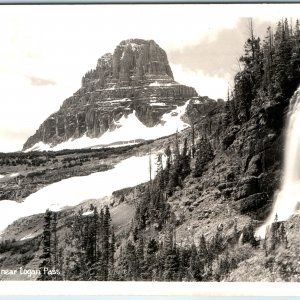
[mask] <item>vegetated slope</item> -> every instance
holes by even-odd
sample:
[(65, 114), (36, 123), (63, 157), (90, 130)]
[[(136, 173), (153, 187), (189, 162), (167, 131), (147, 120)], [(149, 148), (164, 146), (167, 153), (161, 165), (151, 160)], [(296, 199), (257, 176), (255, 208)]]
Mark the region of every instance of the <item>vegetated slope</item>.
[[(2, 270), (16, 270), (14, 275), (3, 272), (0, 275), (0, 280), (36, 280), (40, 277), (39, 271), (43, 254), (43, 228), (45, 231), (44, 222), (44, 214), (37, 214), (32, 216), (20, 219), (11, 224), (2, 235), (2, 239), (0, 243), (0, 265)], [(90, 212), (95, 206), (99, 211), (109, 205), (111, 217), (111, 226), (113, 226), (116, 236), (121, 236), (130, 228), (131, 222), (134, 212), (134, 203), (129, 201), (113, 204), (115, 198), (107, 197), (103, 199), (90, 200), (78, 206), (66, 209), (57, 213), (56, 233), (57, 237), (57, 256), (61, 248), (65, 248), (67, 244), (67, 238), (70, 228), (70, 223), (79, 213), (83, 214), (83, 218), (87, 220), (91, 217)], [(53, 263), (49, 268), (54, 270), (59, 268)], [(58, 280), (62, 278), (53, 277), (49, 280)], [(60, 272), (65, 274), (65, 269)], [(65, 264), (66, 257), (63, 258)], [(30, 270), (28, 273), (24, 270)]]
[[(184, 149), (180, 155), (178, 143), (174, 145), (171, 165), (162, 172), (164, 179), (155, 183), (153, 188), (149, 187), (150, 193), (141, 196), (142, 200), (138, 208), (131, 237), (127, 241), (127, 248), (138, 251), (140, 243), (149, 242), (156, 233), (159, 246), (155, 256), (157, 260), (146, 266), (147, 274), (137, 268), (134, 275), (125, 275), (125, 279), (140, 278), (166, 280), (239, 280), (237, 276), (229, 277), (234, 268), (238, 270), (243, 261), (251, 261), (262, 262), (250, 280), (274, 280), (274, 275), (276, 280), (299, 280), (297, 239), (289, 241), (293, 234), (293, 226), (288, 222), (299, 222), (299, 218), (293, 218), (286, 223), (275, 220), (264, 241), (254, 236), (254, 231), (265, 219), (271, 208), (274, 194), (280, 183), (282, 168), (285, 112), (290, 100), (300, 81), (299, 54), (300, 40), (299, 21), (292, 35), (288, 22), (279, 23), (274, 39), (268, 29), (269, 38), (261, 45), (260, 39), (250, 36), (245, 45), (245, 54), (240, 60), (243, 64), (243, 70), (236, 75), (234, 90), (230, 93), (223, 112), (215, 112), (196, 123), (194, 135), (201, 135), (195, 150), (195, 157), (191, 162), (191, 173), (187, 175), (187, 168), (182, 165), (186, 154)], [(129, 262), (129, 258), (125, 255), (120, 258), (121, 266)], [(266, 276), (269, 267), (273, 277)], [(162, 266), (158, 264), (160, 260), (165, 262)]]
[(116, 163), (134, 152), (134, 146), (115, 148), (105, 149), (95, 149), (71, 150), (67, 150), (56, 152), (51, 152), (7, 153), (0, 153), (1, 176), (0, 181), (0, 200), (12, 200), (21, 201), (29, 195), (50, 184), (71, 177), (88, 175), (95, 172), (105, 171)]

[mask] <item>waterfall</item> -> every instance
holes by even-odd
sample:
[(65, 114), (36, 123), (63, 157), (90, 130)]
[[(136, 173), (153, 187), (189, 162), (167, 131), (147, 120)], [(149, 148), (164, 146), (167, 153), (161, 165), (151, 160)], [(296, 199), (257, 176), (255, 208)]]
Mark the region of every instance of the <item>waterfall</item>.
[(285, 136), (284, 161), (283, 178), (280, 190), (275, 194), (273, 207), (269, 216), (263, 225), (257, 229), (256, 236), (265, 237), (266, 231), (268, 226), (273, 223), (275, 219), (278, 221), (282, 221), (286, 220), (299, 209), (300, 197), (300, 90), (299, 88), (291, 99)]

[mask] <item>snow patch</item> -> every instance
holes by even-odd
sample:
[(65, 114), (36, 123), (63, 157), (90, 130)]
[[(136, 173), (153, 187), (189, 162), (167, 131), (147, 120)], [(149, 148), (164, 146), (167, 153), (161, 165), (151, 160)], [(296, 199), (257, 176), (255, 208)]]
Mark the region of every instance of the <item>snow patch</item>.
[(20, 174), (18, 173), (13, 173), (8, 176), (10, 177), (16, 177)]
[(27, 239), (31, 239), (35, 236), (33, 234), (29, 234), (20, 239), (20, 241), (27, 240)]
[(116, 89), (114, 84), (112, 87), (104, 89), (105, 90), (115, 90)]
[(159, 81), (155, 81), (155, 82), (149, 84), (149, 86), (159, 86), (161, 85), (157, 82)]
[(153, 106), (166, 106), (166, 104), (164, 103), (157, 102), (153, 102), (148, 105)]
[(153, 127), (147, 127), (138, 119), (135, 111), (128, 115), (124, 115), (116, 122), (117, 128), (114, 130), (107, 130), (100, 138), (91, 138), (84, 134), (81, 138), (75, 139), (70, 139), (53, 147), (44, 143), (40, 142), (29, 149), (28, 148), (25, 152), (37, 150), (43, 151), (44, 150), (48, 151), (50, 150), (57, 151), (67, 149), (77, 149), (94, 147), (99, 146), (107, 146), (115, 143), (138, 140), (148, 140), (155, 139), (173, 134), (177, 131), (180, 131), (190, 126), (181, 119), (185, 112), (188, 104), (190, 100), (182, 106), (179, 106), (170, 112), (166, 113), (162, 116), (161, 123)]
[(133, 51), (136, 51), (138, 49), (139, 45), (135, 43), (130, 43), (131, 46)]
[(4, 177), (5, 177), (5, 175), (1, 175), (0, 173), (0, 179)]
[(149, 84), (149, 86), (168, 86), (179, 85), (176, 83), (164, 83), (156, 81), (154, 82)]
[(141, 140), (137, 140), (139, 141), (132, 141), (126, 142), (128, 141), (123, 142), (119, 142), (110, 144), (109, 145), (97, 146), (91, 148), (93, 149), (101, 149), (105, 147), (116, 148), (127, 146), (135, 145), (141, 142)]
[(84, 216), (90, 215), (93, 214), (93, 211), (89, 210), (91, 211), (87, 211), (82, 214)]
[[(58, 211), (68, 206), (74, 206), (88, 199), (97, 199), (111, 195), (113, 191), (140, 184), (149, 180), (149, 155), (138, 157), (134, 156), (124, 160), (119, 163), (112, 169), (102, 172), (97, 172), (86, 176), (74, 177), (62, 180), (58, 182), (49, 185), (30, 195), (21, 203), (10, 200), (4, 200), (0, 201), (0, 231), (5, 229), (8, 225), (19, 218), (41, 213), (44, 213), (48, 208), (53, 211)], [(155, 157), (152, 160), (152, 178), (154, 178), (156, 173)]]
[(128, 98), (124, 98), (124, 99), (113, 100), (107, 101), (105, 102), (115, 103), (117, 103), (120, 102), (118, 103), (127, 102), (133, 101), (132, 100)]
[(51, 147), (51, 145), (43, 143), (44, 142), (39, 142), (37, 143), (30, 148), (25, 150), (24, 152), (26, 153), (32, 151), (47, 151), (54, 150)]

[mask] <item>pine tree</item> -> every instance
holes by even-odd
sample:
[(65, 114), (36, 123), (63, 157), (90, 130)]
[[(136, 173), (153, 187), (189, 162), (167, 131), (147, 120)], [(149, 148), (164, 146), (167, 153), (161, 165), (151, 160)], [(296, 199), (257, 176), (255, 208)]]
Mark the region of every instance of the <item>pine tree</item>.
[(251, 222), (248, 226), (244, 226), (243, 230), (242, 243), (249, 243), (252, 245), (250, 246), (256, 247), (258, 246), (258, 242), (255, 237), (254, 227), (253, 224), (252, 219)]
[(285, 248), (287, 248), (288, 243), (286, 230), (285, 229), (284, 223), (281, 223), (279, 227), (279, 228), (278, 232), (279, 230), (278, 236), (279, 234), (279, 239), (280, 243), (284, 245)]
[(52, 267), (51, 254), (51, 224), (52, 212), (48, 209), (47, 209), (44, 215), (43, 240), (42, 238), (43, 251), (41, 256), (40, 257), (42, 260), (39, 266), (40, 271), (40, 275), (37, 280), (44, 280), (42, 281), (52, 280), (51, 276), (48, 273), (48, 269), (49, 271)]
[(274, 81), (273, 87), (274, 85), (275, 100), (278, 102), (282, 102), (286, 100), (290, 95), (290, 80), (289, 76), (292, 71), (290, 67), (290, 63), (292, 51), (291, 39), (290, 39), (287, 21), (286, 19), (284, 23), (280, 22), (278, 23), (277, 28), (274, 39), (275, 50), (274, 55), (274, 72), (272, 80)]
[(85, 227), (86, 225), (84, 221), (82, 207), (74, 217), (73, 222), (71, 230), (71, 244), (68, 256), (70, 257), (68, 262), (69, 266), (69, 280), (89, 280), (89, 267), (86, 263), (86, 254), (85, 231)]
[(191, 152), (193, 159), (194, 157), (196, 148), (195, 150), (195, 124), (193, 120), (191, 122), (192, 133), (191, 131), (192, 139), (192, 147)]
[(195, 244), (193, 243), (192, 242), (191, 249), (190, 264), (189, 271), (192, 277), (192, 281), (202, 281), (203, 277), (204, 263), (201, 261), (200, 261), (198, 252)]
[(99, 217), (97, 209), (92, 205), (91, 204), (90, 209), (93, 213), (90, 215), (86, 216), (85, 220), (84, 221), (85, 225), (84, 240), (85, 257), (86, 263), (89, 269), (89, 275), (90, 279), (95, 279), (97, 276), (97, 260), (98, 258), (97, 243), (99, 232), (98, 233), (99, 223)]
[(160, 152), (157, 157), (156, 165), (157, 167), (157, 174), (156, 178), (157, 186), (162, 192), (165, 188), (166, 183), (165, 176), (165, 170), (163, 168), (162, 155)]
[(172, 162), (172, 152), (170, 146), (168, 145), (169, 146), (165, 149), (164, 153), (166, 157), (166, 166), (163, 173), (163, 179), (162, 179), (164, 183), (164, 187), (166, 187), (168, 185), (169, 181), (170, 173)]
[(199, 143), (197, 148), (196, 157), (195, 168), (193, 173), (194, 175), (194, 177), (200, 177), (204, 171), (207, 164), (212, 160), (214, 156), (213, 153), (211, 146), (207, 138), (203, 137), (202, 137)]
[(108, 278), (109, 257), (109, 247), (110, 227), (110, 223), (111, 219), (109, 209), (106, 205), (103, 220), (103, 237), (102, 241), (103, 245), (102, 251), (103, 269), (103, 276), (104, 276), (103, 280), (107, 280)]
[(176, 245), (174, 242), (174, 230), (170, 225), (165, 235), (163, 251), (164, 261), (164, 270), (163, 279), (166, 281), (174, 281), (178, 276), (179, 264), (179, 260), (178, 253), (176, 250)]
[(190, 167), (191, 159), (190, 153), (188, 150), (188, 145), (187, 138), (185, 138), (184, 141), (184, 143), (181, 155), (181, 181), (182, 181), (190, 174), (191, 170), (191, 165)]
[(271, 98), (274, 94), (272, 80), (274, 72), (274, 36), (271, 28), (270, 25), (267, 29), (267, 35), (264, 41), (263, 46), (263, 88)]
[(156, 267), (156, 255), (159, 249), (158, 243), (157, 242), (154, 238), (150, 238), (150, 239), (147, 244), (145, 254), (145, 269), (144, 274), (145, 278), (149, 279), (153, 279), (153, 274), (157, 272)]
[(244, 55), (239, 59), (243, 63), (244, 69), (236, 74), (235, 78), (234, 87), (235, 85), (234, 93), (234, 97), (238, 104), (239, 114), (239, 118), (242, 123), (246, 121), (250, 118), (250, 110), (252, 102), (261, 84), (263, 73), (263, 56), (262, 52), (260, 48), (260, 37), (256, 38), (254, 35), (254, 28), (253, 24), (252, 19), (249, 19), (248, 26), (249, 33), (249, 37), (246, 42), (244, 48)]
[(230, 109), (229, 97), (229, 93), (228, 96), (228, 97), (226, 102), (224, 106), (224, 115), (222, 120), (222, 124), (224, 128), (226, 128), (231, 124), (232, 120)]
[(138, 261), (137, 261), (135, 245), (133, 244), (131, 240), (128, 240), (126, 246), (125, 250), (126, 268), (126, 280), (130, 280), (130, 281), (134, 280), (134, 281), (138, 280)]
[[(60, 254), (58, 250), (58, 246), (57, 227), (57, 212), (52, 212), (51, 233), (51, 255), (52, 267), (53, 269), (58, 271), (60, 270), (59, 265), (59, 256)], [(56, 274), (52, 276), (53, 278), (53, 280), (57, 280), (61, 279), (61, 276), (57, 274)]]
[(138, 272), (137, 270), (139, 280), (144, 279), (145, 274), (144, 273), (145, 269), (144, 244), (144, 240), (142, 235), (140, 235), (137, 241), (136, 252), (137, 262), (137, 266)]
[(208, 251), (207, 247), (206, 240), (204, 236), (205, 235), (201, 235), (201, 236), (199, 244), (199, 256), (200, 260), (204, 262), (205, 264), (209, 259)]

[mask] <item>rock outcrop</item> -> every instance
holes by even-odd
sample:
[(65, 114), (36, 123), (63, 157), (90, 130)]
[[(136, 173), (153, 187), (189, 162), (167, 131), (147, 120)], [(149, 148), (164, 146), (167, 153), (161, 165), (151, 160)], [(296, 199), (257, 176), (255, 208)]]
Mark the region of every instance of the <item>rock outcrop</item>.
[[(175, 191), (168, 201), (181, 225), (178, 228), (176, 236), (184, 241), (188, 230), (193, 230), (193, 234), (198, 237), (204, 234), (211, 239), (219, 223), (224, 226), (223, 233), (229, 239), (236, 219), (238, 231), (242, 230), (244, 226), (253, 220), (255, 226), (259, 226), (268, 215), (272, 206), (274, 196), (280, 185), (282, 169), (283, 140), (285, 112), (285, 106), (271, 106), (265, 98), (259, 105), (252, 105), (253, 113), (248, 121), (235, 124), (226, 124), (226, 111), (222, 101), (212, 102), (202, 98), (202, 102), (195, 105), (193, 100), (187, 109), (196, 121), (195, 125), (196, 145), (200, 136), (206, 136), (210, 143), (214, 152), (214, 157), (208, 164), (201, 177), (194, 178), (191, 174), (186, 178), (182, 187)], [(182, 133), (184, 138), (188, 136), (190, 129)]]
[(147, 41), (139, 39), (124, 40), (117, 46), (113, 54), (105, 54), (98, 60), (96, 68), (86, 73), (82, 80), (82, 87), (70, 97), (64, 101), (59, 111), (53, 114), (45, 120), (35, 134), (28, 139), (24, 145), (23, 151), (40, 142), (54, 146), (70, 139), (75, 139), (85, 135), (92, 138), (99, 137), (109, 129), (113, 130), (117, 122), (123, 115), (127, 115), (135, 111), (139, 120), (147, 126), (151, 127), (159, 123), (163, 114), (169, 112), (178, 106), (183, 104), (189, 99), (197, 96), (196, 89), (179, 84), (175, 81), (165, 51), (158, 46), (153, 40)]

